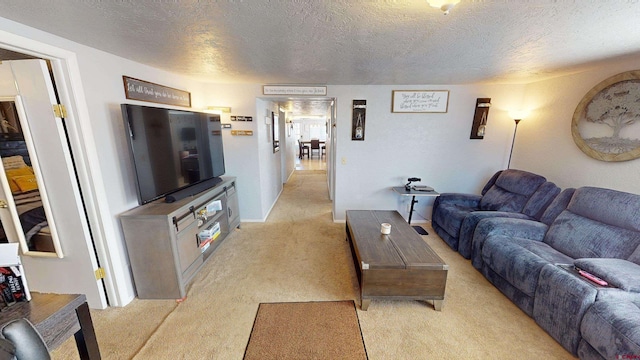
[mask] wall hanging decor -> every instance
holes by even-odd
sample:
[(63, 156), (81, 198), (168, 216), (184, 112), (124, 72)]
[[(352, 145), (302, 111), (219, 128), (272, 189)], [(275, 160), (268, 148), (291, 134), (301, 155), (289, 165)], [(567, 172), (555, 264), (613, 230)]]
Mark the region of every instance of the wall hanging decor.
[(491, 98), (477, 98), (474, 116), (471, 130), (470, 139), (483, 139), (485, 134), (485, 129), (487, 124), (489, 109), (491, 105)]
[(353, 100), (352, 128), (352, 140), (364, 141), (365, 135), (366, 109), (366, 100)]
[(326, 96), (327, 92), (327, 86), (311, 86), (289, 85), (263, 85), (263, 95), (299, 95), (322, 96)]
[(640, 158), (640, 70), (634, 70), (615, 75), (601, 82), (588, 92), (579, 103), (573, 115), (571, 130), (574, 141), (579, 148), (587, 155), (598, 160), (607, 161), (625, 161)]
[(123, 76), (125, 95), (126, 99), (136, 100), (171, 105), (187, 107), (191, 107), (191, 97), (190, 92), (185, 91), (149, 82), (125, 76)]
[(280, 132), (279, 123), (279, 116), (273, 112), (271, 113), (272, 121), (272, 137), (273, 149), (273, 153), (275, 153), (279, 151), (279, 130)]
[(392, 112), (397, 113), (446, 113), (448, 109), (448, 102), (449, 90), (439, 90), (435, 91), (431, 90), (392, 90)]

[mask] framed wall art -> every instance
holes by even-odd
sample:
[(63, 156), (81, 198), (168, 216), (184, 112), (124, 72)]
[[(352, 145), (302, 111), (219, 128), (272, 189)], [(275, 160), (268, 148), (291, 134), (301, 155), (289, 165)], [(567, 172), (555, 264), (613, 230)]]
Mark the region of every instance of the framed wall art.
[(360, 141), (364, 141), (365, 135), (366, 111), (366, 100), (353, 100), (352, 126), (352, 140)]
[(185, 107), (191, 107), (191, 96), (190, 92), (185, 91), (157, 84), (129, 77), (123, 76), (125, 95), (126, 99), (136, 100)]
[(484, 138), (488, 117), (489, 109), (491, 105), (491, 98), (477, 98), (474, 116), (470, 135), (470, 139), (482, 139)]
[(394, 90), (392, 93), (392, 113), (446, 113), (448, 110), (448, 102), (449, 90)]
[(588, 92), (579, 103), (573, 115), (571, 130), (574, 141), (579, 148), (587, 155), (598, 160), (607, 161), (625, 161), (640, 158), (640, 70), (634, 70), (615, 75), (601, 82)]

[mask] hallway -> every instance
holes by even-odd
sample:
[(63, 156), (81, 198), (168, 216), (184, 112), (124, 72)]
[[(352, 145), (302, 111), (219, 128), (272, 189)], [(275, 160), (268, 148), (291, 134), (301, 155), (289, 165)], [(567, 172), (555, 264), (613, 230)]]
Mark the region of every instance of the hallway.
[(316, 156), (312, 158), (308, 158), (304, 157), (302, 159), (297, 157), (295, 159), (295, 171), (302, 170), (322, 170), (326, 171), (327, 167), (326, 156), (318, 157)]

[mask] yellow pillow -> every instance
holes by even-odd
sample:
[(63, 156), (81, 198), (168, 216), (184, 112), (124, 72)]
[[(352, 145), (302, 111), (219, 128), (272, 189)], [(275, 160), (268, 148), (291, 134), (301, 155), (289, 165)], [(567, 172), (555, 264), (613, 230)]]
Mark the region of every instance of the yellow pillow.
[(38, 189), (36, 178), (34, 174), (30, 174), (32, 175), (25, 175), (17, 176), (13, 177), (13, 181), (16, 183), (19, 188), (20, 191), (25, 192)]
[(13, 193), (20, 191), (20, 190), (19, 186), (15, 183), (14, 178), (20, 176), (29, 176), (29, 175), (33, 176), (33, 172), (31, 168), (29, 167), (20, 167), (22, 168), (9, 169), (5, 170), (6, 175), (12, 192)]

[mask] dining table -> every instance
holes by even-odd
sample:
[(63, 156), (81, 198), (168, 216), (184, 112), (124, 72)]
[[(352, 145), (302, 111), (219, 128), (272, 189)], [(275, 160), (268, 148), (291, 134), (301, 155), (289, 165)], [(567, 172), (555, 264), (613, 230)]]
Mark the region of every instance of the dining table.
[[(311, 156), (311, 140), (300, 140), (301, 145), (304, 146), (308, 146), (309, 148), (309, 156)], [(319, 153), (321, 158), (322, 156), (322, 147), (324, 147), (325, 142), (324, 140), (320, 140), (319, 143), (320, 148)]]
[[(300, 143), (304, 146), (306, 145), (310, 147), (311, 145), (311, 141), (309, 140), (301, 140)], [(319, 143), (320, 145), (324, 145), (325, 143), (325, 141), (320, 140)]]

